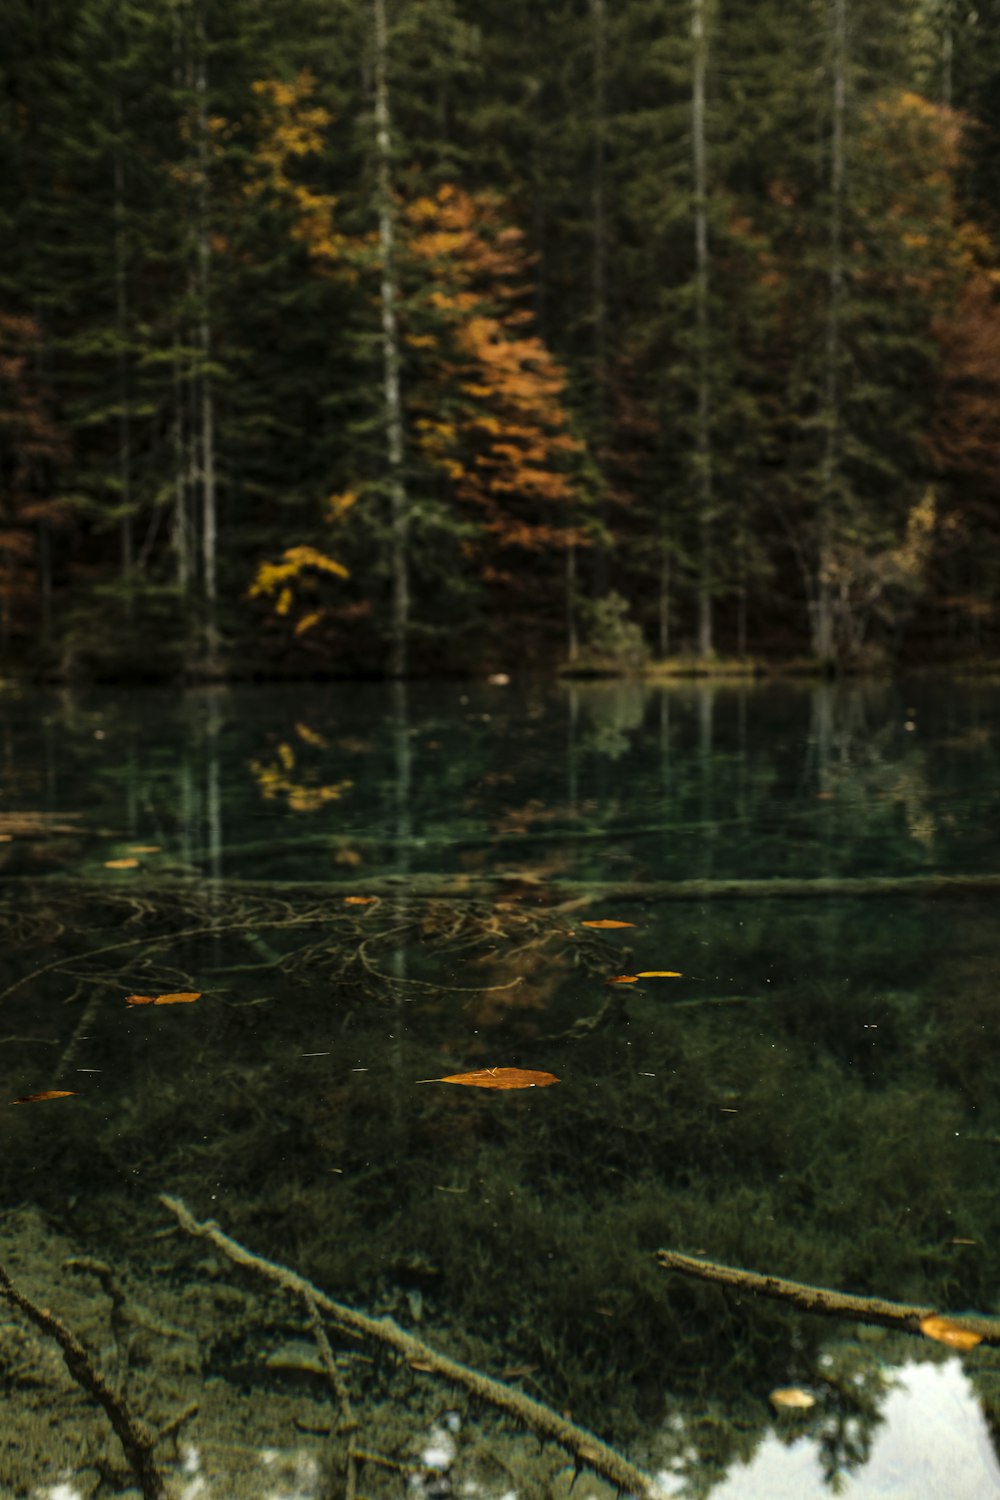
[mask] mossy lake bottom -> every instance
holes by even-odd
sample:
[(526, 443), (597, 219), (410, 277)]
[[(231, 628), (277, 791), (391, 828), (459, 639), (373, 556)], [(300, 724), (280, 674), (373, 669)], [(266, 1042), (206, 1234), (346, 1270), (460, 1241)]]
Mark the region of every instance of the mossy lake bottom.
[[(180, 1229), (161, 1193), (323, 1291), (599, 1436), (671, 1495), (729, 1500), (832, 1494), (973, 1500), (999, 1490), (1000, 1354), (988, 1341), (961, 1353), (925, 1337), (827, 1318), (667, 1273), (655, 1261), (661, 1247), (837, 1290), (989, 1316), (1000, 1311), (1000, 1208), (994, 1186), (1000, 1142), (1000, 927), (989, 877), (1000, 874), (1000, 691), (989, 685), (508, 683), (0, 697), (0, 1098), (4, 1098), (0, 1259), (19, 1288), (71, 1328), (127, 1407), (163, 1438), (153, 1450), (168, 1493), (177, 1497), (482, 1496), (484, 1500), (563, 1500), (575, 1473), (573, 1454), (438, 1372), (326, 1319), (327, 1359), (307, 1304)], [(64, 1500), (140, 1493), (105, 1413), (40, 1330), (0, 1303), (0, 1495)], [(497, 1068), (545, 1071), (559, 1083), (506, 1090), (425, 1081)], [(612, 1494), (585, 1462), (573, 1495)], [(769, 1398), (782, 1388), (812, 1402), (784, 1409)]]

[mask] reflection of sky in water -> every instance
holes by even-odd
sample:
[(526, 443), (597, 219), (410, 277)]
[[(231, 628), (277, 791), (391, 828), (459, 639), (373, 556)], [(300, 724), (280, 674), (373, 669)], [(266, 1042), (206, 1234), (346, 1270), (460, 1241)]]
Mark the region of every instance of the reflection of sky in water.
[(898, 1372), (899, 1387), (890, 1392), (883, 1407), (884, 1422), (877, 1430), (869, 1463), (852, 1475), (844, 1476), (838, 1492), (824, 1482), (814, 1442), (802, 1439), (787, 1447), (774, 1436), (767, 1437), (747, 1467), (736, 1469), (712, 1493), (711, 1500), (830, 1500), (835, 1493), (850, 1500), (983, 1500), (1000, 1493), (1000, 1469), (980, 1407), (958, 1361), (941, 1364), (915, 1364)]

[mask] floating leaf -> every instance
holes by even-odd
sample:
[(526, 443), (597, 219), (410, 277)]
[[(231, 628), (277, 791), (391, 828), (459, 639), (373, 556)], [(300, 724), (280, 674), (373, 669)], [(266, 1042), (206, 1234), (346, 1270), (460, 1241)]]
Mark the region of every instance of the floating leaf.
[(606, 982), (612, 984), (628, 984), (635, 983), (639, 976), (637, 975), (622, 975), (610, 977)]
[(128, 857), (109, 860), (104, 862), (106, 868), (113, 869), (131, 869), (139, 867), (139, 859), (132, 857)]
[(130, 995), (126, 997), (126, 1003), (131, 1006), (142, 1005), (164, 1005), (193, 1002), (200, 998), (202, 992), (177, 992), (154, 997), (138, 995)]
[(640, 971), (636, 977), (639, 978), (649, 978), (653, 977), (662, 978), (673, 978), (684, 977), (679, 971)]
[(581, 925), (591, 928), (604, 929), (610, 929), (631, 928), (635, 926), (634, 923), (612, 919), (594, 919), (582, 921)]
[(921, 1331), (927, 1336), (952, 1348), (967, 1351), (977, 1346), (982, 1340), (982, 1335), (960, 1326), (946, 1317), (936, 1314), (923, 1317), (920, 1321)]
[(129, 854), (138, 855), (146, 855), (161, 852), (161, 846), (147, 845), (133, 845), (127, 846)]
[(47, 1090), (19, 1097), (12, 1102), (16, 1104), (23, 1104), (73, 1096), (76, 1091), (56, 1090)]
[(361, 896), (349, 895), (344, 897), (345, 904), (362, 905), (370, 904), (379, 900), (377, 896)]
[(801, 1388), (793, 1387), (789, 1388), (777, 1388), (770, 1393), (769, 1399), (775, 1407), (788, 1409), (807, 1410), (816, 1405), (816, 1397)]
[(505, 1090), (547, 1086), (560, 1081), (556, 1076), (546, 1072), (526, 1070), (515, 1068), (491, 1068), (429, 1080), (420, 1080), (420, 1082), (440, 1082), (491, 1089)]

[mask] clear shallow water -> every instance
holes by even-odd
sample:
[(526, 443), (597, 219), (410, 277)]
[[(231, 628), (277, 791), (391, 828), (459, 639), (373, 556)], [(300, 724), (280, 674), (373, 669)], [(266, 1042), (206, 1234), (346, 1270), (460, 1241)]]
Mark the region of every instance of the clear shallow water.
[[(324, 1493), (323, 1380), (281, 1354), (307, 1333), (300, 1314), (173, 1232), (156, 1194), (175, 1193), (259, 1252), (290, 1264), (343, 1302), (396, 1318), (432, 1343), (566, 1411), (657, 1473), (671, 1492), (740, 1499), (815, 1492), (837, 1474), (851, 1495), (927, 1495), (929, 1410), (938, 1411), (936, 1448), (969, 1454), (948, 1495), (992, 1494), (997, 1466), (981, 1438), (1000, 1418), (996, 1355), (986, 1345), (959, 1359), (933, 1343), (826, 1321), (666, 1275), (653, 1261), (660, 1245), (813, 1283), (956, 1310), (998, 1307), (996, 1160), (1000, 1144), (999, 938), (995, 896), (913, 897), (906, 876), (1000, 873), (998, 689), (988, 686), (727, 687), (533, 686), (343, 687), (0, 697), (0, 1088), (9, 1099), (52, 1088), (71, 1096), (4, 1111), (2, 1239), (8, 1261), (95, 1348), (127, 1365), (130, 1399), (162, 1420), (196, 1398), (175, 1480), (205, 1494)], [(369, 1423), (368, 1443), (418, 1461), (447, 1412), (460, 1426), (443, 1485), (494, 1494), (556, 1494), (559, 1463), (526, 1456), (440, 1383), (350, 1362), (344, 1366)], [(79, 1441), (51, 1437), (101, 1426), (6, 1324), (0, 1351), (18, 1417), (0, 1451), (0, 1494), (71, 1482)], [(94, 1254), (118, 1268), (132, 1299), (187, 1335), (110, 1335), (106, 1300), (62, 1258)], [(559, 1086), (502, 1094), (419, 1082), (492, 1065), (550, 1070)], [(663, 883), (773, 878), (798, 882), (798, 898), (734, 899), (701, 884), (694, 899), (664, 899)], [(823, 893), (809, 882), (870, 876), (898, 882), (880, 896)], [(774, 1416), (767, 1393), (794, 1384), (818, 1396), (807, 1414)], [(126, 1005), (127, 995), (199, 990), (198, 1002), (162, 1008)], [(676, 969), (683, 977), (609, 987), (611, 976)], [(492, 1477), (473, 1447), (501, 1443)], [(580, 925), (596, 917), (635, 924), (603, 933)]]

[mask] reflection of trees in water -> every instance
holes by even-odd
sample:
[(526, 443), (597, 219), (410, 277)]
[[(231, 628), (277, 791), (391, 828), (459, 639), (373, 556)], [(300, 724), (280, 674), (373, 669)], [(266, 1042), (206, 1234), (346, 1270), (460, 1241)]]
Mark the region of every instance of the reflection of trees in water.
[[(25, 1092), (55, 1056), (74, 1067), (95, 1060), (81, 1046), (106, 1046), (99, 1095), (71, 1099), (75, 1135), (53, 1114), (17, 1110), (0, 1178), (8, 1202), (27, 1195), (72, 1225), (82, 1243), (128, 1255), (138, 1227), (154, 1231), (145, 1195), (168, 1187), (207, 1212), (206, 1187), (224, 1193), (226, 1226), (341, 1294), (406, 1315), (418, 1292), (427, 1322), (485, 1367), (532, 1364), (542, 1393), (608, 1433), (633, 1434), (660, 1422), (667, 1399), (702, 1456), (699, 1484), (770, 1431), (793, 1432), (766, 1408), (768, 1389), (796, 1382), (828, 1392), (802, 1423), (825, 1442), (831, 1474), (864, 1459), (876, 1408), (828, 1386), (822, 1334), (790, 1314), (666, 1286), (649, 1261), (662, 1243), (821, 1282), (930, 1300), (945, 1308), (991, 1307), (1000, 1270), (992, 1157), (1000, 1130), (1000, 1063), (994, 979), (1000, 946), (980, 903), (745, 902), (659, 911), (642, 905), (642, 879), (737, 872), (810, 875), (921, 868), (930, 850), (975, 848), (963, 823), (947, 824), (970, 771), (990, 781), (994, 750), (956, 711), (947, 742), (902, 727), (906, 702), (889, 689), (760, 689), (703, 684), (668, 692), (636, 684), (575, 684), (553, 699), (468, 693), (460, 721), (401, 684), (380, 721), (317, 696), (244, 721), (238, 692), (188, 704), (167, 729), (76, 707), (39, 761), (56, 806), (71, 807), (85, 781), (96, 789), (84, 821), (161, 843), (178, 870), (258, 876), (255, 889), (223, 878), (181, 889), (157, 880), (155, 858), (127, 885), (41, 886), (4, 916), (5, 962), (15, 976), (35, 968), (44, 945), (65, 962), (5, 1002), (3, 1033), (43, 1039), (0, 1047), (7, 1098)], [(578, 909), (560, 913), (560, 878), (605, 878), (634, 880), (635, 930), (575, 964)], [(503, 1102), (409, 1087), (413, 1079), (494, 1063), (550, 1068), (561, 1087)], [(398, 895), (352, 913), (339, 896), (285, 890), (270, 874), (349, 878), (388, 868), (405, 877)], [(206, 991), (183, 1029), (121, 1027), (120, 996), (156, 987)], [(416, 891), (427, 868), (488, 873), (500, 863), (524, 875), (507, 893), (478, 887), (446, 903)], [(589, 1034), (627, 943), (645, 967), (687, 970), (677, 987), (634, 986)], [(49, 869), (94, 871), (113, 846), (70, 833), (47, 838)], [(281, 766), (280, 745), (293, 747), (299, 806), (262, 796), (250, 762)], [(87, 959), (94, 947), (135, 936), (134, 951)], [(23, 759), (23, 731), (7, 722), (11, 760)], [(992, 1413), (992, 1367), (974, 1371)], [(300, 791), (349, 783), (335, 799)], [(880, 1362), (859, 1344), (859, 1373)]]

